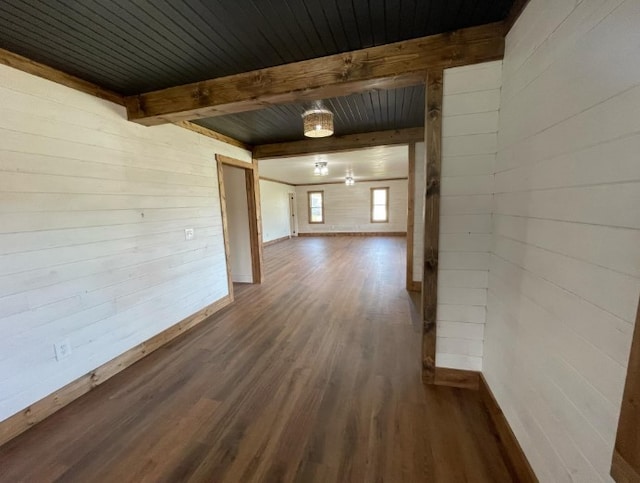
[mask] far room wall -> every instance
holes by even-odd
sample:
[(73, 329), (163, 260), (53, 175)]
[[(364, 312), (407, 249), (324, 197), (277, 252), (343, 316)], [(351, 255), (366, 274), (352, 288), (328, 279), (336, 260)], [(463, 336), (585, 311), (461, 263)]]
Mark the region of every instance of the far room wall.
[[(330, 232), (341, 233), (364, 232), (407, 232), (407, 198), (408, 180), (390, 180), (388, 181), (356, 182), (354, 186), (347, 186), (343, 183), (319, 185), (306, 185), (296, 186), (297, 208), (300, 234), (319, 232), (323, 233)], [(371, 223), (371, 189), (375, 187), (389, 187), (389, 223)], [(325, 208), (325, 222), (321, 224), (308, 224), (308, 191), (323, 191)]]
[(290, 216), (289, 193), (295, 193), (295, 186), (260, 179), (260, 188), (263, 242), (268, 242), (290, 236), (291, 231)]

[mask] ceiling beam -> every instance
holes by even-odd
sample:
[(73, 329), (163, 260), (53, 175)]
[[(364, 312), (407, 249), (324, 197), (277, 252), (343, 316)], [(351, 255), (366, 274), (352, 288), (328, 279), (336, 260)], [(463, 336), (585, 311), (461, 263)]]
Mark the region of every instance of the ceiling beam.
[(126, 102), (129, 120), (146, 125), (155, 125), (261, 109), (271, 105), (311, 101), (348, 95), (369, 90), (399, 88), (424, 83), (426, 69), (451, 67), (502, 59), (504, 52), (504, 30), (502, 22), (475, 27), (298, 62), (203, 81), (127, 97)]
[(8, 66), (28, 73), (89, 94), (124, 106), (124, 98), (121, 94), (116, 93), (92, 83), (27, 58), (4, 49), (0, 49), (0, 63)]
[(276, 158), (333, 152), (350, 151), (377, 146), (407, 144), (423, 141), (424, 137), (424, 127), (412, 128), (364, 133), (302, 140), (290, 142), (258, 145), (253, 147), (253, 159)]
[(195, 132), (200, 134), (225, 143), (250, 151), (252, 151), (252, 146), (236, 139), (217, 132), (213, 130), (188, 121), (177, 121), (175, 125)]

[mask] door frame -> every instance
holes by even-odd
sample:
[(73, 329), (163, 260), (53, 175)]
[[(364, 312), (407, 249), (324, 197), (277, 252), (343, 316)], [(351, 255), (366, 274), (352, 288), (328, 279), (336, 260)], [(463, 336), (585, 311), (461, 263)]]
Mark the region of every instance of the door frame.
[(215, 157), (217, 166), (218, 184), (220, 196), (220, 204), (222, 220), (228, 283), (230, 296), (233, 294), (233, 285), (231, 272), (227, 209), (226, 208), (226, 194), (224, 184), (223, 165), (233, 166), (244, 170), (245, 176), (248, 212), (249, 216), (249, 230), (251, 254), (252, 276), (252, 283), (259, 284), (263, 282), (263, 271), (262, 228), (259, 177), (257, 160), (253, 159), (251, 163), (246, 162), (217, 153)]

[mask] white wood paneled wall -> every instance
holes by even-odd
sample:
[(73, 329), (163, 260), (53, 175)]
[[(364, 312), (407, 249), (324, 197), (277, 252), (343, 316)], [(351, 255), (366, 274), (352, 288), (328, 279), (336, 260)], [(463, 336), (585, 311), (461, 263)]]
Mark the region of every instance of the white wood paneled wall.
[(284, 237), (289, 236), (291, 231), (290, 222), (289, 193), (295, 193), (295, 187), (291, 185), (286, 185), (266, 180), (260, 180), (261, 211), (262, 217), (262, 226), (263, 242), (267, 242)]
[(443, 157), (442, 161), (437, 326), (436, 365), (442, 367), (476, 370), (482, 370), (483, 344), (489, 262), (493, 181), (493, 166), (496, 154), (502, 65), (500, 61), (444, 70), (443, 127)]
[[(215, 152), (250, 162), (250, 153), (172, 125), (148, 128), (127, 121), (124, 108), (0, 64), (0, 421), (228, 294), (215, 161)], [(58, 363), (54, 356), (54, 343), (68, 340), (73, 353)], [(185, 241), (185, 228), (195, 228), (195, 240)]]
[(563, 1), (532, 0), (506, 40), (493, 217), (493, 241), (490, 269), (484, 368), (485, 375), (540, 481), (611, 481), (609, 471), (640, 284), (640, 64), (640, 4), (637, 0)]
[[(408, 180), (393, 180), (392, 181), (356, 182), (354, 186), (348, 187), (342, 183), (336, 184), (305, 186), (296, 186), (297, 208), (300, 233), (331, 232), (406, 232), (407, 226), (407, 218)], [(370, 217), (371, 187), (389, 187), (389, 223), (370, 223)], [(308, 191), (324, 191), (325, 215), (325, 224), (308, 224)]]

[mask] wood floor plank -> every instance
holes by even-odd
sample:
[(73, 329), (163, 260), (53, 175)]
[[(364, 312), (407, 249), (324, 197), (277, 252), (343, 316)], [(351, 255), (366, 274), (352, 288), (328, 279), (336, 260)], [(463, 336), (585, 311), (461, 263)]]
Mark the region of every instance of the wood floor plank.
[(404, 287), (405, 241), (398, 237), (304, 237), (265, 247), (265, 282), (261, 285), (236, 285), (234, 304), (119, 374), (0, 448), (0, 481), (121, 482), (157, 481), (236, 482), (415, 482), (511, 481), (482, 403), (475, 391), (423, 385), (421, 377), (421, 315)]

